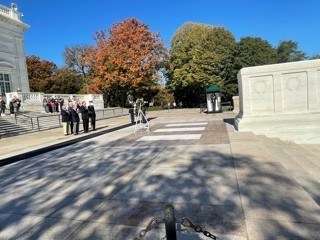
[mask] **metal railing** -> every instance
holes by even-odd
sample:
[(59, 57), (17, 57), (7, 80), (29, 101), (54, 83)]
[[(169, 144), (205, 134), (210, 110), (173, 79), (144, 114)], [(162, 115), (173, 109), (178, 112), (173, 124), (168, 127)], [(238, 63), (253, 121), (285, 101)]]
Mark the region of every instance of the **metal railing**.
[[(21, 112), (20, 114), (14, 114), (14, 121), (7, 122), (12, 128), (13, 124), (18, 130), (19, 128), (18, 134), (21, 134), (30, 132), (48, 130), (50, 129), (62, 127), (61, 117), (60, 113), (49, 113), (46, 115), (34, 116), (30, 115), (33, 113), (25, 113)], [(96, 121), (116, 117), (123, 116), (128, 114), (128, 109), (124, 108), (116, 107), (118, 108), (111, 108), (99, 109), (95, 110), (96, 114)], [(1, 127), (1, 131), (0, 138), (7, 136), (14, 135), (14, 131), (9, 129), (9, 127)], [(80, 117), (80, 123), (82, 123), (81, 118), (81, 113), (79, 113)]]

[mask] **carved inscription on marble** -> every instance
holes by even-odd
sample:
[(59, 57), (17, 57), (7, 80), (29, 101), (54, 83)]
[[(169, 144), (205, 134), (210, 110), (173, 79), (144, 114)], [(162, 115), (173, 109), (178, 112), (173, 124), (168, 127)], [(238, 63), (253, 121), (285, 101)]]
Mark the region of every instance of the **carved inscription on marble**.
[(273, 77), (272, 75), (268, 75), (266, 76), (255, 76), (250, 78), (250, 86), (249, 84), (251, 95), (250, 93), (250, 98), (249, 103), (251, 108), (251, 112), (257, 115), (270, 113), (274, 111), (273, 97)]
[(296, 92), (301, 92), (301, 93), (306, 91), (307, 79), (307, 73), (305, 72), (301, 72), (297, 73), (283, 74), (282, 81), (283, 90), (288, 94), (296, 94)]
[(268, 81), (264, 80), (257, 80), (254, 84), (253, 89), (255, 93), (259, 94), (263, 94), (267, 92), (269, 88), (270, 83), (269, 85)]
[(286, 80), (286, 88), (287, 90), (292, 92), (294, 91), (298, 91), (303, 88), (303, 86), (302, 79), (298, 77), (291, 77)]
[(282, 110), (284, 113), (295, 112), (300, 112), (307, 111), (308, 101), (308, 97), (307, 82), (308, 84), (307, 72), (303, 71), (304, 72), (299, 72), (287, 73), (282, 75)]

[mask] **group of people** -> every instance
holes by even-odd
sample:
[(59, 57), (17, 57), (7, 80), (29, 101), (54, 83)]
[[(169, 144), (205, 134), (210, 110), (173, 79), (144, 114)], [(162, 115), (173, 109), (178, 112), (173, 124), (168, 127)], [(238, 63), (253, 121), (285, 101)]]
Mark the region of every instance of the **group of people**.
[[(11, 115), (18, 114), (20, 110), (21, 104), (21, 100), (16, 96), (12, 96), (14, 97), (10, 100), (9, 105), (10, 113)], [(5, 112), (7, 108), (6, 107), (6, 103), (4, 99), (0, 95), (0, 100), (1, 116), (5, 116)]]
[(81, 113), (81, 116), (83, 125), (83, 129), (84, 133), (88, 133), (89, 131), (89, 122), (91, 119), (91, 130), (95, 132), (96, 126), (96, 115), (94, 107), (92, 102), (89, 103), (89, 106), (85, 106), (87, 105), (85, 101), (81, 102), (77, 101), (69, 101), (69, 105), (68, 107), (64, 104), (62, 105), (61, 110), (61, 111), (63, 130), (64, 135), (67, 135), (72, 134), (76, 135), (79, 133), (79, 129), (80, 119), (79, 113)]
[(45, 98), (43, 100), (43, 106), (46, 113), (53, 113), (60, 112), (64, 103), (64, 99), (58, 96), (59, 97), (55, 97)]

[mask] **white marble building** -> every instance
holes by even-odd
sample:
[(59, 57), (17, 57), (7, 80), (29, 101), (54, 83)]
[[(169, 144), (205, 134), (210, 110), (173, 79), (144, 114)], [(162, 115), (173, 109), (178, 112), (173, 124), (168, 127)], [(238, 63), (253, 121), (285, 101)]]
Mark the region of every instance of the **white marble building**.
[(6, 7), (0, 4), (0, 94), (5, 96), (5, 93), (18, 91), (19, 89), (24, 92), (30, 92), (27, 70), (26, 59), (24, 49), (24, 31), (30, 27), (21, 21), (21, 15), (16, 4), (11, 4), (11, 7)]

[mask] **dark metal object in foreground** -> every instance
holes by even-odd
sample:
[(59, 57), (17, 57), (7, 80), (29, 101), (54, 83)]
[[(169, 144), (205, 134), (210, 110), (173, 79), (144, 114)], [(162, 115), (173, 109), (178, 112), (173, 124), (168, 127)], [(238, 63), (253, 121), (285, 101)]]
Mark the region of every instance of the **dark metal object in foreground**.
[(201, 227), (197, 225), (194, 225), (191, 220), (185, 217), (183, 217), (180, 221), (180, 222), (183, 226), (191, 228), (195, 230), (195, 232), (201, 232), (206, 236), (208, 237), (216, 240), (218, 238), (209, 232), (207, 231), (206, 231)]
[(182, 218), (178, 221), (177, 222), (175, 216), (174, 212), (174, 208), (172, 204), (169, 204), (165, 205), (165, 215), (164, 219), (160, 219), (153, 218), (145, 229), (141, 230), (139, 234), (134, 240), (138, 240), (144, 238), (147, 233), (147, 232), (156, 228), (157, 228), (160, 223), (165, 223), (166, 236), (165, 239), (170, 240), (177, 240), (176, 233), (176, 224), (179, 223), (184, 226), (190, 228), (191, 228), (196, 232), (201, 232), (207, 237), (215, 240), (218, 239), (216, 236), (207, 231), (206, 231), (199, 226), (194, 224), (193, 223), (189, 218), (185, 217)]
[(172, 204), (167, 204), (165, 207), (165, 219), (164, 217), (166, 233), (167, 240), (176, 240), (176, 229), (175, 227), (176, 221), (174, 213), (174, 208)]

